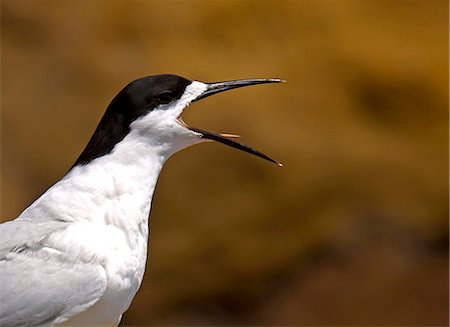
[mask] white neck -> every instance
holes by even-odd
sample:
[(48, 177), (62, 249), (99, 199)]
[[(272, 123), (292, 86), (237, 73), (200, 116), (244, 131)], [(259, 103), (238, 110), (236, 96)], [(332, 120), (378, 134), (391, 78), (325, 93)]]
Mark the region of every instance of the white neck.
[(88, 221), (115, 225), (131, 233), (144, 228), (146, 231), (152, 198), (159, 174), (165, 161), (172, 153), (170, 144), (163, 144), (156, 146), (148, 141), (147, 137), (132, 132), (114, 147), (112, 152), (93, 160), (86, 165), (73, 167), (64, 178), (54, 185), (21, 214), (20, 219), (35, 218), (46, 220), (60, 220), (69, 222), (82, 221)]
[(206, 85), (202, 83), (193, 81), (186, 89), (182, 97), (173, 103), (158, 107), (131, 123), (129, 132), (122, 141), (116, 144), (111, 152), (92, 160), (86, 164), (72, 168), (66, 176), (48, 190), (19, 216), (20, 219), (53, 220), (72, 222), (83, 221), (103, 223), (117, 226), (125, 231), (130, 235), (136, 232), (146, 231), (152, 198), (160, 172), (165, 161), (174, 153), (189, 146), (203, 141), (200, 135), (182, 126), (177, 120), (182, 111), (194, 99), (206, 89)]

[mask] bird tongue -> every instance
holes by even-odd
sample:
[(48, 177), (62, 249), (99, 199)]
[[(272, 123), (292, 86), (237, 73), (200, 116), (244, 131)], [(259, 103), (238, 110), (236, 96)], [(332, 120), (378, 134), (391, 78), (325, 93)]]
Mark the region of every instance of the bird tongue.
[(253, 148), (236, 141), (231, 138), (239, 138), (239, 135), (227, 134), (218, 134), (213, 132), (207, 131), (192, 127), (187, 127), (191, 130), (202, 135), (202, 138), (213, 140), (254, 155), (274, 163), (281, 167), (283, 165), (265, 154)]

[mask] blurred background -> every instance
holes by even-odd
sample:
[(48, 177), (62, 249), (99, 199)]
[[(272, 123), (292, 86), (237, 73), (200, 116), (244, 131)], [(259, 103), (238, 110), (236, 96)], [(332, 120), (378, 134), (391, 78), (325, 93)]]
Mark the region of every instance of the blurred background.
[(331, 1), (253, 1), (113, 1), (1, 0), (1, 181), (1, 221), (13, 219), (33, 200), (64, 175), (84, 147), (110, 100), (129, 81), (149, 74), (171, 73), (206, 82), (253, 77), (282, 77), (288, 83), (240, 89), (196, 103), (182, 116), (190, 125), (215, 131), (241, 134), (245, 143), (255, 146), (286, 165), (282, 168), (219, 144), (210, 143), (185, 150), (168, 161), (159, 181), (152, 209), (150, 251), (145, 281), (121, 325), (448, 325), (448, 1)]

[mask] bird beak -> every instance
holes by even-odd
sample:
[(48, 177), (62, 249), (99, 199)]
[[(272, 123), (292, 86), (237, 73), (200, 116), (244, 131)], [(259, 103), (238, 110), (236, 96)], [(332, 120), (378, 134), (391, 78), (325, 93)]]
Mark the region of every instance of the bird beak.
[(237, 88), (254, 85), (260, 84), (285, 82), (284, 80), (278, 79), (249, 79), (245, 80), (238, 80), (219, 82), (211, 83), (207, 84), (207, 89), (195, 99), (192, 101), (194, 102), (218, 93)]
[[(207, 84), (207, 89), (201, 94), (192, 101), (194, 102), (218, 93), (237, 88), (260, 84), (285, 82), (284, 80), (278, 79), (249, 79), (245, 80), (237, 80), (221, 82), (211, 83)], [(281, 167), (282, 164), (263, 153), (253, 148), (234, 140), (234, 139), (240, 136), (227, 134), (219, 134), (187, 126), (189, 129), (202, 135), (202, 138), (213, 140), (235, 148), (241, 150), (277, 164)]]

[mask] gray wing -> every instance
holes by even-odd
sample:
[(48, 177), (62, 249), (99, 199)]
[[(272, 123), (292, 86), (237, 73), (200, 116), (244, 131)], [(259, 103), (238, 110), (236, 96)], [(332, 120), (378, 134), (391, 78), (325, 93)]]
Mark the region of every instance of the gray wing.
[(12, 251), (17, 251), (23, 247), (28, 247), (41, 241), (54, 232), (66, 228), (68, 223), (64, 221), (44, 221), (36, 219), (31, 220), (29, 219), (17, 219), (0, 224), (0, 259), (4, 258), (9, 253)]
[[(96, 302), (102, 295), (106, 286), (106, 273), (100, 265), (75, 261), (57, 250), (43, 247), (39, 242), (54, 231), (65, 227), (63, 223), (59, 225), (54, 223), (49, 230), (47, 225), (39, 226), (28, 221), (16, 220), (0, 225), (0, 235), (2, 239), (0, 243), (0, 326), (33, 326), (50, 325), (54, 322), (59, 322), (79, 312), (83, 311)], [(18, 232), (13, 235), (9, 233), (14, 231)]]

